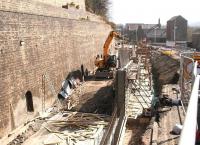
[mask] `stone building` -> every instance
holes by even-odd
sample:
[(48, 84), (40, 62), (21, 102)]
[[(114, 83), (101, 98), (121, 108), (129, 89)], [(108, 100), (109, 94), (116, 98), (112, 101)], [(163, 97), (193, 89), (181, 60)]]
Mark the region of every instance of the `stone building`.
[(179, 15), (177, 16), (175, 16), (171, 18), (171, 19), (167, 21), (167, 41), (187, 41), (187, 20), (181, 16)]

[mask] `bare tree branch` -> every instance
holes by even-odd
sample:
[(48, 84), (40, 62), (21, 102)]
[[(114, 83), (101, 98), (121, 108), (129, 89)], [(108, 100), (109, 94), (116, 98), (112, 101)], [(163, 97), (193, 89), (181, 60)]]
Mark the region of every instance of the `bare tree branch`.
[(110, 4), (109, 0), (86, 0), (86, 10), (92, 12), (105, 18), (106, 19), (108, 19), (108, 13)]

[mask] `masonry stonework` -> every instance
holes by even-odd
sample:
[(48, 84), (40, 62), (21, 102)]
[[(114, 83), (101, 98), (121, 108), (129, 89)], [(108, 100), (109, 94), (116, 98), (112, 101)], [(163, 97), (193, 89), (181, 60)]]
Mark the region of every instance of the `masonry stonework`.
[[(69, 18), (69, 19), (86, 20), (99, 22), (103, 22), (102, 18), (86, 11), (85, 12), (85, 8), (81, 9), (82, 8), (78, 9), (74, 8), (73, 6), (67, 9), (66, 8), (62, 8), (62, 3), (64, 3), (64, 0), (21, 0), (4, 0), (0, 1), (0, 10), (3, 11), (11, 11), (16, 13), (17, 12), (31, 14), (41, 15), (54, 17)], [(75, 4), (80, 2), (77, 1), (81, 1), (81, 3), (83, 6), (84, 7), (82, 0), (73, 0)], [(66, 4), (70, 3), (72, 0), (66, 0)], [(56, 3), (55, 5), (54, 7), (54, 3)]]
[(54, 6), (61, 7), (64, 5), (69, 4), (73, 4), (80, 7), (78, 8), (84, 10), (85, 10), (85, 0), (34, 0), (36, 1), (40, 1), (40, 2), (49, 4)]
[[(24, 13), (11, 11), (4, 11), (1, 6), (0, 13), (0, 115), (0, 136), (3, 136), (11, 130), (36, 116), (42, 109), (42, 99), (43, 93), (42, 84), (43, 74), (48, 73), (55, 88), (58, 93), (62, 82), (70, 72), (80, 69), (81, 65), (90, 70), (94, 69), (94, 59), (96, 55), (102, 53), (102, 48), (106, 38), (112, 28), (110, 26), (102, 22), (74, 19), (70, 19), (62, 17), (58, 17)], [(32, 93), (34, 112), (27, 112), (26, 99), (25, 94), (29, 91)], [(54, 97), (45, 82), (45, 93), (47, 104), (47, 106), (51, 104), (55, 101), (55, 95)]]

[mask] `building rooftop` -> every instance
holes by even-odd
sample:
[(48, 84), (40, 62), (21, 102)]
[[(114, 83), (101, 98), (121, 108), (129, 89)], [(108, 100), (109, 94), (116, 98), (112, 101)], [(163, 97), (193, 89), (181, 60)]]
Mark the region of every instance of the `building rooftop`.
[(137, 23), (127, 23), (125, 26), (127, 30), (132, 31), (137, 30), (139, 25), (140, 26), (143, 28), (141, 29), (150, 29), (157, 24), (151, 24)]
[(178, 16), (174, 16), (170, 19), (167, 21), (173, 21), (180, 17), (185, 20), (187, 21), (185, 18), (180, 15), (176, 15)]
[(156, 32), (153, 30), (150, 31), (146, 33), (147, 37), (152, 38), (153, 36), (154, 38), (156, 33), (156, 38), (157, 37), (162, 38), (166, 38), (166, 29), (156, 29)]

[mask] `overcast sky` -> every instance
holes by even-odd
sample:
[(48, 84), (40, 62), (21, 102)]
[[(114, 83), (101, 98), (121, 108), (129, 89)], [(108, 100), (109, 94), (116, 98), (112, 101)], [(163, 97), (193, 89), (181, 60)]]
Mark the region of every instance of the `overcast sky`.
[(121, 24), (130, 23), (145, 23), (154, 24), (158, 22), (158, 18), (160, 18), (162, 23), (160, 24), (165, 25), (167, 20), (174, 16), (179, 15), (181, 15), (188, 20), (188, 23), (193, 25), (200, 21), (200, 0), (110, 0), (112, 4), (111, 5), (110, 16), (112, 20), (116, 23), (123, 23)]

